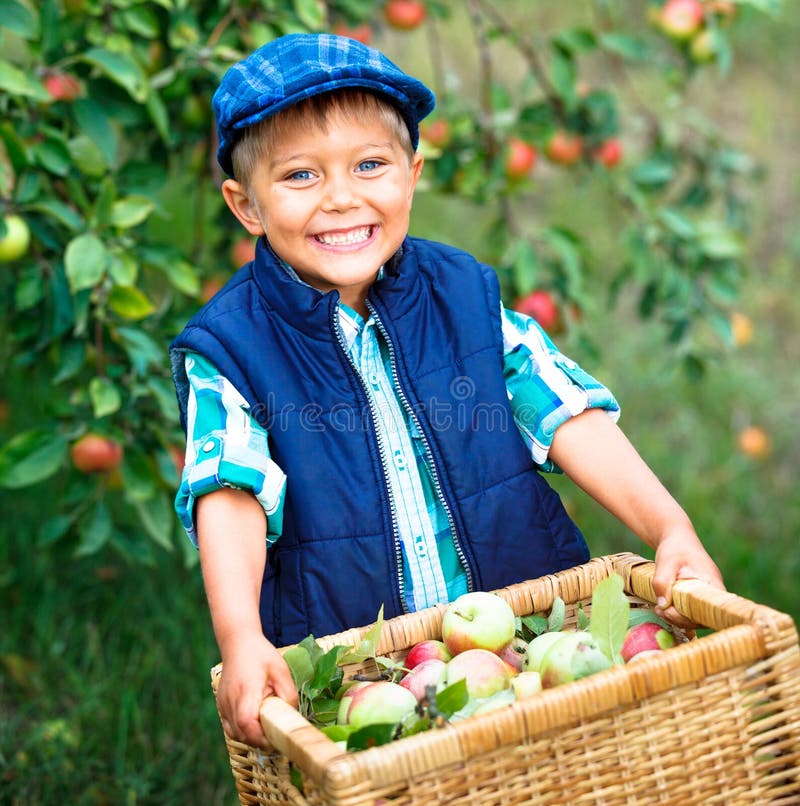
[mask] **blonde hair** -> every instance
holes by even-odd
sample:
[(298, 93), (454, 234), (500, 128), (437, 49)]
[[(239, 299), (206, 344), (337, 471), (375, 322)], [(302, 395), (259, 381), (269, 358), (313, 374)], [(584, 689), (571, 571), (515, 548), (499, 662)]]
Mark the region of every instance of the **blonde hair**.
[(249, 190), (252, 177), (259, 164), (287, 131), (297, 126), (311, 127), (327, 133), (330, 117), (339, 113), (344, 119), (364, 125), (377, 121), (392, 130), (411, 161), (414, 155), (410, 132), (399, 111), (389, 102), (370, 92), (354, 88), (331, 91), (309, 97), (245, 129), (241, 137), (233, 148), (231, 157), (235, 179)]

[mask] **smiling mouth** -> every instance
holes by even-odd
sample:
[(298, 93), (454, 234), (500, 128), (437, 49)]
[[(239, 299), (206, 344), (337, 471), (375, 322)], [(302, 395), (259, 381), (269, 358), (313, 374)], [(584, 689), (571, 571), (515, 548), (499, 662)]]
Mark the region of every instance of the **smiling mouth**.
[(347, 246), (359, 244), (368, 241), (372, 236), (374, 228), (372, 225), (347, 230), (343, 230), (320, 233), (314, 235), (313, 239), (319, 243), (328, 246)]

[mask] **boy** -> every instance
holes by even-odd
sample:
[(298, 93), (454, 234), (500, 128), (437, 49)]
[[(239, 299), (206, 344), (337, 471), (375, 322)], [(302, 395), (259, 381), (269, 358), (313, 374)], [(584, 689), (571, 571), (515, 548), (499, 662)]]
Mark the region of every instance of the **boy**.
[(297, 702), (291, 675), (274, 647), (372, 622), (383, 604), (385, 617), (451, 600), (466, 590), (488, 590), (586, 562), (587, 544), (538, 470), (559, 468), (656, 550), (656, 586), (661, 612), (670, 617), (671, 586), (676, 577), (701, 577), (721, 587), (722, 579), (687, 518), (617, 428), (618, 406), (608, 390), (559, 353), (532, 320), (503, 309), (495, 273), (459, 249), (408, 237), (409, 214), (423, 159), (416, 151), (419, 121), (433, 109), (433, 93), (376, 51), (350, 39), (324, 35), (290, 35), (271, 42), (228, 71), (213, 99), (219, 136), (218, 161), (229, 178), (221, 186), (226, 203), (248, 232), (259, 237), (255, 261), (241, 268), (221, 292), (194, 317), (172, 345), (174, 375), (187, 436), (187, 464), (175, 508), (199, 549), (204, 581), (224, 670), (217, 695), (225, 727), (231, 737), (256, 745), (263, 743), (257, 707), (268, 693)]

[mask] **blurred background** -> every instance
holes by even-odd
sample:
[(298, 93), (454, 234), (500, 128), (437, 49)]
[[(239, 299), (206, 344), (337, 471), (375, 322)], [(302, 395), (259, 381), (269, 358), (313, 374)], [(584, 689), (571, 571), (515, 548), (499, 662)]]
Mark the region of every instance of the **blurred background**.
[[(228, 65), (267, 39), (292, 30), (335, 30), (366, 39), (435, 88), (439, 104), (421, 141), (427, 164), (412, 216), (412, 234), (457, 244), (498, 268), (507, 305), (536, 315), (563, 351), (612, 388), (622, 406), (621, 426), (691, 517), (733, 592), (798, 617), (800, 498), (795, 489), (800, 453), (795, 427), (800, 381), (796, 276), (799, 268), (800, 112), (791, 87), (799, 64), (800, 9), (772, 2), (703, 3), (670, 18), (667, 2), (378, 2), (374, 0), (179, 3), (118, 0), (2, 0), (0, 73), (0, 279), (3, 305), (0, 402), (0, 607), (5, 617), (0, 642), (0, 804), (234, 804), (236, 798), (207, 674), (218, 660), (195, 556), (171, 512), (183, 445), (168, 372), (166, 345), (186, 320), (253, 251), (219, 199), (209, 95)], [(562, 476), (550, 476), (596, 555), (628, 550), (651, 556), (645, 546)]]

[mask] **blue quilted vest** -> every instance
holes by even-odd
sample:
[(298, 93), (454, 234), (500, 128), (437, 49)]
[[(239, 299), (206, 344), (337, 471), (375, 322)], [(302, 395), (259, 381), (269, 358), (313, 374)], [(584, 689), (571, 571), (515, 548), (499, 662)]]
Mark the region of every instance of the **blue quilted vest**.
[[(373, 622), (383, 604), (385, 618), (403, 613), (401, 556), (383, 469), (387, 458), (376, 435), (368, 396), (346, 353), (338, 331), (338, 292), (322, 293), (291, 278), (262, 237), (254, 261), (242, 267), (221, 292), (194, 316), (170, 347), (183, 422), (188, 392), (182, 352), (189, 349), (205, 355), (237, 387), (268, 432), (272, 457), (287, 475), (283, 534), (269, 554), (262, 588), (261, 615), (264, 632), (277, 646), (297, 642), (311, 633), (320, 636)], [(433, 460), (438, 485), (449, 514), (458, 552), (467, 570), (472, 590), (489, 590), (580, 564), (589, 558), (586, 543), (553, 490), (538, 473), (514, 423), (504, 383), (499, 289), (495, 272), (460, 250), (409, 237), (369, 292), (368, 305), (390, 347), (396, 383)]]

